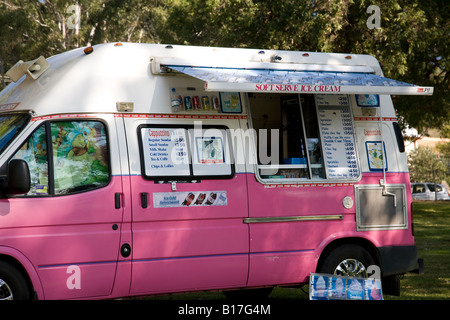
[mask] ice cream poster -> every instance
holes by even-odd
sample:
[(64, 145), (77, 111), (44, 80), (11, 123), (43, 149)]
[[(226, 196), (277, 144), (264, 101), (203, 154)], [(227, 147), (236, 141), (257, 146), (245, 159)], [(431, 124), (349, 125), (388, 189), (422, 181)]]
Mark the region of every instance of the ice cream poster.
[(357, 105), (360, 107), (379, 107), (380, 105), (379, 95), (373, 94), (357, 94), (356, 97)]
[(240, 99), (240, 94), (237, 92), (220, 92), (221, 108), (221, 112), (224, 113), (242, 113), (242, 107)]
[(319, 274), (311, 274), (310, 279), (310, 300), (328, 300), (329, 295), (328, 286), (329, 278), (327, 275)]
[(364, 300), (364, 279), (360, 278), (348, 278), (350, 279), (346, 279), (348, 284), (347, 291), (347, 299), (350, 300)]
[(366, 145), (366, 149), (369, 168), (370, 171), (382, 171), (384, 164), (384, 168), (387, 172), (388, 168), (387, 161), (386, 152), (384, 144), (380, 141), (368, 141), (364, 144)]
[(365, 300), (382, 300), (383, 298), (382, 299), (381, 281), (377, 279), (368, 278), (370, 279), (364, 279), (364, 292)]
[(310, 300), (383, 300), (381, 284), (381, 280), (374, 278), (363, 278), (339, 276), (328, 274), (321, 274), (311, 273), (310, 278)]
[(191, 192), (181, 192), (159, 193), (153, 193), (153, 202), (154, 208), (182, 207), (188, 207), (211, 206), (227, 206), (227, 191), (193, 191)]
[(225, 162), (224, 149), (223, 147), (222, 138), (218, 137), (200, 137), (196, 139), (197, 141), (197, 149), (199, 162), (203, 164), (208, 163), (213, 163), (215, 164), (220, 163), (220, 164)]

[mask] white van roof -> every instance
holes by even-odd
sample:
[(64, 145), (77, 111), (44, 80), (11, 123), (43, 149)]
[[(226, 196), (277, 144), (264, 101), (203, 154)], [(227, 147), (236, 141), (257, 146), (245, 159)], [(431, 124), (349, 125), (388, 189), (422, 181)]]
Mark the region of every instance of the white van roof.
[[(164, 96), (168, 100), (167, 79), (173, 79), (171, 75), (184, 74), (197, 84), (201, 83), (207, 90), (218, 91), (271, 92), (282, 91), (316, 93), (368, 93), (391, 94), (432, 94), (433, 88), (416, 86), (384, 78), (378, 62), (374, 57), (367, 55), (301, 52), (273, 50), (244, 49), (151, 44), (117, 43), (94, 45), (92, 53), (86, 54), (84, 48), (76, 49), (48, 58), (48, 69), (35, 79), (23, 75), (16, 83), (11, 84), (0, 93), (0, 111), (10, 111), (31, 110), (37, 115), (66, 113), (105, 112), (117, 112), (116, 106), (117, 102), (133, 102), (135, 113), (159, 112), (153, 106), (157, 104), (165, 104), (166, 100), (154, 102)], [(163, 95), (153, 95), (156, 89), (166, 90)]]

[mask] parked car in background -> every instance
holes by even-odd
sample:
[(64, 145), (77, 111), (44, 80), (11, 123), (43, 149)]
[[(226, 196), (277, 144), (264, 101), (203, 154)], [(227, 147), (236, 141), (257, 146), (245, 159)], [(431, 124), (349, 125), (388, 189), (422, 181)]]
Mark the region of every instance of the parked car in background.
[(412, 196), (414, 200), (436, 200), (436, 195), (438, 200), (450, 200), (450, 196), (447, 189), (441, 184), (429, 183), (411, 183), (412, 192)]

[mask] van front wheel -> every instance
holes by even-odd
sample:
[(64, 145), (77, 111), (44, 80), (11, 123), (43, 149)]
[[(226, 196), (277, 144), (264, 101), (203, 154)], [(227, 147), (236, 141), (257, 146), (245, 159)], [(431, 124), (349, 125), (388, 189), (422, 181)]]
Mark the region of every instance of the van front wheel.
[(367, 250), (360, 246), (352, 244), (346, 244), (336, 248), (325, 256), (323, 261), (319, 267), (318, 272), (321, 273), (325, 273), (343, 276), (361, 277), (368, 278), (367, 270), (370, 265), (375, 265), (376, 263), (373, 257)]
[(4, 261), (0, 261), (0, 300), (25, 300), (30, 299), (30, 292), (26, 281), (21, 272), (20, 272), (14, 267), (10, 264)]

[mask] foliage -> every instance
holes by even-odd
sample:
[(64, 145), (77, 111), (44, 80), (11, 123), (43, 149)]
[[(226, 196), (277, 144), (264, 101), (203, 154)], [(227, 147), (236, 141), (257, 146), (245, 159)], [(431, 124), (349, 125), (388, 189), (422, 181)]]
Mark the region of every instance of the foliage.
[(440, 154), (441, 154), (445, 157), (450, 159), (450, 143), (448, 142), (441, 142), (437, 144), (436, 147)]
[[(26, 1), (17, 0), (0, 0), (0, 63), (5, 71), (19, 59), (30, 60), (40, 55), (47, 56), (77, 47), (106, 42), (121, 41), (260, 48), (273, 49), (371, 54), (383, 63), (385, 76), (421, 85), (436, 87), (433, 97), (401, 96), (395, 97), (397, 110), (409, 125), (418, 129), (421, 134), (427, 127), (439, 127), (450, 122), (450, 105), (446, 98), (450, 92), (449, 59), (450, 7), (446, 0), (377, 0), (376, 5), (380, 7), (381, 28), (369, 29), (366, 24), (370, 15), (366, 8), (375, 3), (371, 0), (202, 0), (43, 0)], [(81, 24), (79, 28), (70, 28), (69, 23), (73, 22), (74, 12), (69, 9), (78, 4), (81, 9)]]
[(418, 300), (448, 300), (450, 296), (450, 270), (448, 267), (450, 264), (450, 246), (448, 246), (448, 242), (450, 234), (450, 201), (414, 201), (413, 205), (415, 238), (419, 258), (423, 258), (424, 262), (424, 274), (419, 274), (407, 273), (401, 281), (401, 297), (385, 296), (389, 299)]
[(420, 147), (410, 152), (408, 156), (408, 161), (410, 172), (410, 178), (412, 182), (434, 182), (434, 177), (438, 183), (443, 180), (448, 180), (447, 171), (447, 166), (430, 147)]
[(446, 165), (446, 174), (448, 178), (450, 175), (450, 142), (441, 142), (436, 145), (436, 148), (440, 155), (443, 163)]
[(440, 131), (442, 138), (449, 138), (450, 140), (450, 123), (447, 125), (442, 127)]

